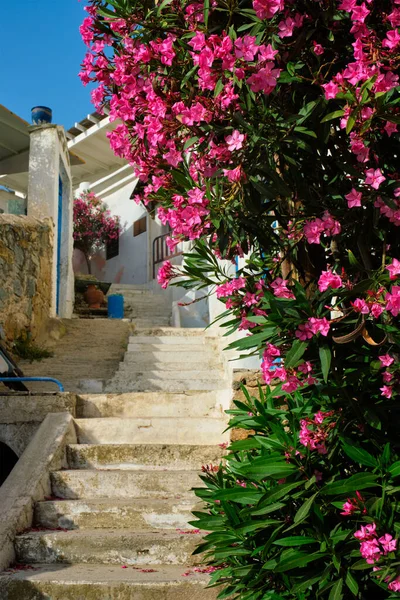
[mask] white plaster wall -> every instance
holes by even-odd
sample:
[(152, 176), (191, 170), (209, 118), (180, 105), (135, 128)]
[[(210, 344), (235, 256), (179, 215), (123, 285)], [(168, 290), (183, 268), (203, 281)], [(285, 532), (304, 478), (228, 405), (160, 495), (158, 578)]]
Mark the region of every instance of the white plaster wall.
[[(137, 205), (135, 201), (130, 199), (135, 184), (131, 182), (114, 193), (102, 198), (107, 205), (111, 213), (120, 217), (122, 229), (119, 242), (119, 255), (107, 261), (105, 257), (105, 251), (99, 252), (92, 260), (92, 273), (100, 280), (115, 283), (138, 285), (146, 283), (151, 280), (151, 271), (150, 267), (151, 257), (151, 243), (153, 238), (162, 233), (162, 226), (150, 218), (145, 208), (141, 205)], [(74, 271), (81, 273), (87, 273), (87, 267), (82, 253), (75, 250), (74, 255)], [(147, 219), (147, 231), (135, 237), (133, 235), (133, 223), (145, 215)]]

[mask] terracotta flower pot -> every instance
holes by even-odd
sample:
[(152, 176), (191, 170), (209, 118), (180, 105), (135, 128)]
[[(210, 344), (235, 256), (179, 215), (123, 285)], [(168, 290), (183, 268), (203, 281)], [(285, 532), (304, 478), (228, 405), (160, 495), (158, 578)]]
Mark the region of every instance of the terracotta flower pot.
[(95, 284), (89, 284), (85, 293), (84, 296), (86, 303), (90, 306), (88, 308), (99, 309), (104, 302), (105, 298), (103, 292), (97, 288)]

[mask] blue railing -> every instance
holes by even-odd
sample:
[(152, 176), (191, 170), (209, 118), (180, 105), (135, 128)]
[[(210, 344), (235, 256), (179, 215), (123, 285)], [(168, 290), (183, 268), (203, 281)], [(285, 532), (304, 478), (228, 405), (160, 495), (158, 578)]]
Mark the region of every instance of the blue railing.
[(64, 387), (61, 382), (54, 378), (46, 377), (0, 377), (0, 382), (8, 383), (15, 382), (50, 382), (55, 383), (59, 388), (59, 392), (64, 392), (65, 391)]

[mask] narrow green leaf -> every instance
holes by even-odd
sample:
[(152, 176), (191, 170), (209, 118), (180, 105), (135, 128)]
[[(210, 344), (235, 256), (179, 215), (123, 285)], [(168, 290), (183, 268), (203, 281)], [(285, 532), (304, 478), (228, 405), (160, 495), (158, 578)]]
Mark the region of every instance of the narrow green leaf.
[(204, 12), (203, 10), (204, 18), (204, 23), (206, 28), (208, 28), (208, 24), (210, 5), (210, 0), (204, 0)]
[(351, 459), (360, 464), (366, 466), (373, 467), (377, 467), (377, 460), (369, 453), (365, 450), (360, 447), (355, 445), (351, 445), (345, 442), (344, 442), (342, 447), (345, 452)]
[(214, 97), (216, 97), (221, 93), (224, 88), (224, 84), (222, 79), (223, 78), (219, 79), (215, 87), (214, 92)]
[(321, 364), (321, 368), (325, 383), (326, 382), (327, 382), (329, 371), (330, 371), (332, 355), (330, 348), (326, 345), (324, 345), (319, 348), (319, 353)]
[(199, 138), (197, 136), (193, 136), (185, 142), (184, 147), (183, 149), (186, 150), (190, 147), (195, 143), (197, 142)]
[(305, 566), (311, 562), (313, 562), (324, 556), (324, 554), (318, 553), (308, 554), (310, 553), (297, 553), (293, 556), (290, 556), (280, 561), (274, 570), (276, 573), (280, 573), (285, 572), (292, 569)]
[(332, 112), (325, 116), (321, 121), (321, 123), (324, 123), (335, 119), (343, 116), (344, 114), (344, 110), (339, 110)]
[(290, 536), (288, 537), (282, 538), (272, 543), (275, 545), (286, 547), (292, 547), (312, 544), (319, 543), (316, 539), (308, 537), (298, 536)]
[(354, 595), (355, 596), (357, 596), (359, 591), (359, 587), (357, 582), (353, 575), (352, 575), (350, 571), (347, 571), (345, 582), (347, 586)]
[(377, 486), (376, 479), (379, 477), (370, 473), (358, 473), (345, 480), (339, 480), (325, 486), (321, 491), (322, 494), (331, 495), (335, 495), (346, 494), (350, 492)]
[(238, 488), (231, 488), (223, 490), (219, 490), (215, 495), (215, 499), (232, 501), (241, 504), (252, 504), (257, 503), (260, 499), (262, 495), (258, 490), (254, 489), (249, 489), (238, 486)]
[(316, 496), (318, 495), (318, 492), (314, 494), (314, 495), (307, 499), (297, 512), (294, 517), (294, 523), (299, 523), (305, 519), (308, 515), (311, 509)]
[(327, 600), (342, 600), (343, 596), (342, 591), (343, 585), (343, 581), (344, 580), (340, 579), (333, 586), (329, 595), (329, 599)]
[(388, 470), (392, 477), (396, 477), (400, 475), (400, 461), (397, 461), (390, 466)]
[(296, 340), (287, 354), (285, 360), (285, 367), (290, 368), (296, 366), (299, 361), (304, 354), (308, 346), (307, 342)]

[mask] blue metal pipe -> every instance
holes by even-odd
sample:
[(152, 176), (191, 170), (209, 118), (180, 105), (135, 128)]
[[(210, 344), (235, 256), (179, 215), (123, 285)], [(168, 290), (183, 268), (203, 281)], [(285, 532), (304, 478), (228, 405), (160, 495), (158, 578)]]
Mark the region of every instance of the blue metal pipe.
[(65, 390), (62, 384), (59, 380), (53, 378), (47, 377), (11, 377), (3, 378), (5, 377), (0, 377), (0, 382), (30, 382), (28, 381), (35, 382), (33, 381), (42, 382), (52, 382), (59, 386), (59, 391), (64, 392)]

